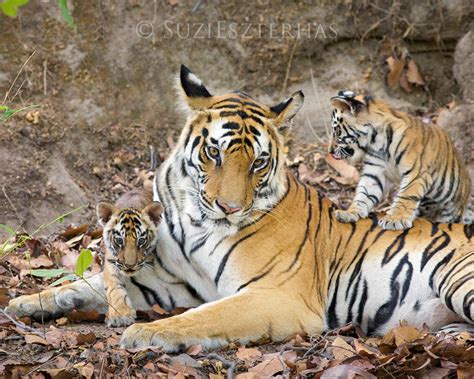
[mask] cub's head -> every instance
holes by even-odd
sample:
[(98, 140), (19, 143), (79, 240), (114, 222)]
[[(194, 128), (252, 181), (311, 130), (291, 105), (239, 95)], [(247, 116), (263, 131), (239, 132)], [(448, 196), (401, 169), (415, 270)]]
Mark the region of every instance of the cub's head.
[(106, 246), (110, 253), (109, 262), (116, 265), (123, 273), (131, 276), (135, 274), (145, 265), (153, 261), (153, 251), (156, 247), (158, 236), (157, 231), (163, 209), (161, 203), (157, 202), (153, 202), (141, 210), (133, 208), (117, 209), (114, 204), (106, 202), (99, 202), (96, 208), (97, 217), (104, 229), (103, 236)]
[(199, 210), (201, 220), (210, 220), (216, 224), (228, 226), (245, 222), (253, 212), (270, 209), (286, 192), (286, 175), (284, 167), (284, 145), (291, 120), (303, 104), (304, 97), (301, 91), (294, 93), (291, 97), (272, 107), (264, 105), (240, 91), (222, 95), (211, 95), (200, 79), (182, 65), (180, 75), (180, 91), (184, 100), (184, 104), (189, 113), (188, 121), (179, 141), (176, 154), (183, 159), (181, 171), (184, 178), (190, 178), (192, 188), (188, 190)]
[(361, 147), (365, 147), (374, 134), (374, 126), (373, 121), (375, 116), (372, 107), (374, 103), (373, 99), (369, 96), (357, 95), (353, 92), (349, 91), (340, 91), (337, 96), (331, 98), (332, 111), (331, 115), (332, 135), (332, 140), (330, 144), (330, 154), (337, 159), (345, 159), (349, 158), (356, 161), (362, 153)]

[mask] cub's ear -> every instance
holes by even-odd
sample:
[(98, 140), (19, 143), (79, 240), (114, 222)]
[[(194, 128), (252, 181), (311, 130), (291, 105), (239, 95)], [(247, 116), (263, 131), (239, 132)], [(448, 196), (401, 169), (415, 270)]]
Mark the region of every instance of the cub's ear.
[(161, 220), (161, 215), (163, 212), (163, 208), (161, 203), (156, 201), (155, 201), (148, 205), (142, 210), (142, 214), (146, 214), (155, 225), (156, 226), (158, 226)]
[(284, 132), (289, 129), (289, 123), (299, 110), (302, 106), (304, 102), (304, 95), (302, 91), (298, 91), (294, 93), (289, 98), (278, 104), (270, 108), (276, 123), (279, 131)]
[(351, 112), (352, 114), (356, 114), (366, 106), (363, 96), (357, 96), (354, 92), (350, 91), (339, 91), (338, 95), (333, 97), (330, 99), (332, 107), (340, 109), (343, 112)]
[(183, 99), (186, 105), (193, 110), (202, 110), (208, 108), (212, 105), (212, 96), (203, 84), (201, 80), (194, 74), (184, 65), (181, 65), (180, 74), (180, 86), (182, 94)]
[(103, 226), (105, 226), (110, 219), (112, 215), (115, 211), (116, 209), (114, 205), (114, 204), (109, 203), (104, 201), (105, 202), (99, 202), (96, 207), (96, 212), (99, 223)]

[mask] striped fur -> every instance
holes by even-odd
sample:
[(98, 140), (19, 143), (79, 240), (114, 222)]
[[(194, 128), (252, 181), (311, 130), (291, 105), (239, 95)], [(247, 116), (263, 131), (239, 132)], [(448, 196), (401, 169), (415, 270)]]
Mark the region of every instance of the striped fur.
[[(335, 217), (335, 206), (314, 189), (299, 182), (285, 169), (284, 138), (288, 122), (302, 103), (298, 93), (277, 107), (269, 108), (240, 93), (212, 97), (196, 77), (183, 68), (181, 80), (185, 99), (192, 112), (174, 151), (163, 164), (155, 180), (155, 198), (163, 203), (165, 211), (159, 230), (155, 276), (136, 275), (136, 283), (126, 283), (132, 302), (148, 294), (158, 302), (164, 302), (163, 293), (167, 291), (178, 307), (200, 302), (207, 303), (180, 315), (148, 324), (133, 324), (122, 335), (122, 347), (162, 346), (166, 351), (176, 351), (198, 343), (207, 348), (215, 348), (237, 340), (243, 343), (267, 337), (277, 342), (298, 333), (314, 334), (353, 321), (370, 333), (383, 333), (403, 319), (415, 325), (427, 324), (432, 330), (453, 322), (472, 323), (474, 318), (474, 260), (473, 227), (465, 225), (440, 225), (417, 219), (411, 230), (391, 231), (379, 228), (377, 219), (364, 219), (352, 224), (339, 223)], [(103, 300), (80, 282), (42, 292), (43, 309), (54, 315), (75, 305), (84, 308), (102, 306)], [(41, 310), (37, 294), (11, 300), (9, 310), (20, 314), (35, 314)], [(184, 282), (190, 298), (177, 296), (184, 287), (174, 288), (172, 278)], [(90, 278), (98, 291), (104, 291), (102, 276)], [(264, 152), (268, 153), (267, 162), (254, 165)]]
[(108, 326), (126, 326), (134, 323), (136, 312), (128, 295), (124, 283), (126, 278), (146, 275), (146, 268), (153, 270), (155, 262), (155, 254), (158, 237), (158, 227), (163, 209), (161, 203), (152, 201), (152, 193), (148, 191), (135, 189), (121, 196), (114, 205), (107, 202), (99, 202), (96, 208), (98, 220), (103, 227), (103, 238), (106, 250), (103, 274), (104, 285), (108, 304), (107, 320)]
[(337, 159), (347, 159), (352, 162), (363, 160), (363, 168), (354, 199), (347, 211), (337, 211), (336, 216), (341, 222), (354, 222), (361, 218), (366, 218), (373, 207), (379, 203), (387, 191), (389, 180), (401, 186), (389, 211), (379, 222), (384, 229), (403, 229), (411, 227), (416, 216), (424, 217), (434, 222), (455, 222), (472, 223), (472, 216), (468, 205), (470, 198), (471, 182), (468, 172), (448, 136), (443, 130), (434, 125), (427, 125), (403, 112), (394, 110), (384, 102), (365, 96), (357, 96), (351, 92), (342, 91), (331, 100), (334, 107), (332, 114), (333, 138), (331, 153)]

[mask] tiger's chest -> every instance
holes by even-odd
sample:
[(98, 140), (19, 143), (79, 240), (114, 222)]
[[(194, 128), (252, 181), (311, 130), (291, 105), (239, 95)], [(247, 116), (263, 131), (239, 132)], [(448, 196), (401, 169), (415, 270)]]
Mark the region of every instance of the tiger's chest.
[(216, 280), (223, 261), (231, 246), (229, 239), (235, 232), (231, 227), (202, 225), (187, 214), (180, 217), (179, 226), (165, 223), (160, 227), (160, 239), (157, 250), (163, 265), (175, 275), (189, 283), (201, 296), (206, 301), (213, 301), (228, 295), (226, 289), (230, 283), (222, 282), (217, 287)]

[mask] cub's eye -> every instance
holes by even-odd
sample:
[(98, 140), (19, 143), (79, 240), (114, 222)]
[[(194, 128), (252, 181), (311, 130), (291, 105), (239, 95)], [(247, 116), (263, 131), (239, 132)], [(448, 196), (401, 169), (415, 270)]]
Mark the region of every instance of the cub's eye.
[(146, 238), (144, 237), (140, 237), (137, 242), (138, 244), (138, 246), (143, 246), (146, 242)]
[(208, 146), (206, 149), (206, 151), (209, 157), (213, 159), (218, 159), (220, 156), (220, 150), (213, 146)]
[(336, 137), (339, 137), (341, 135), (341, 131), (340, 128), (335, 128), (334, 127), (333, 132)]
[(253, 166), (253, 170), (256, 171), (260, 170), (261, 169), (266, 166), (267, 162), (268, 162), (267, 159), (263, 158), (258, 158), (254, 161)]
[(122, 246), (123, 246), (124, 242), (123, 238), (121, 237), (117, 237), (119, 236), (115, 237), (115, 241), (117, 245)]

